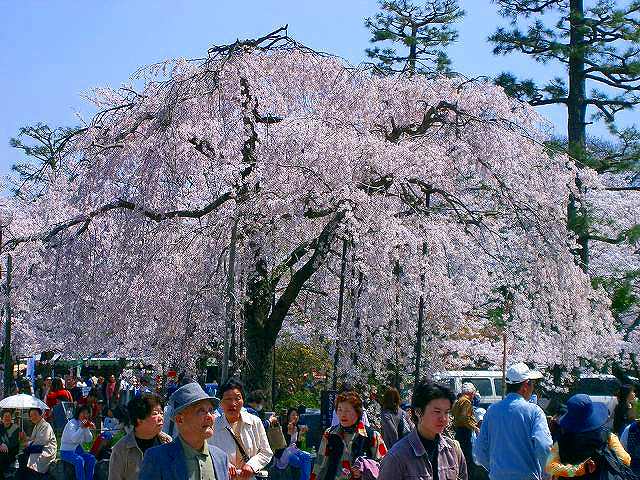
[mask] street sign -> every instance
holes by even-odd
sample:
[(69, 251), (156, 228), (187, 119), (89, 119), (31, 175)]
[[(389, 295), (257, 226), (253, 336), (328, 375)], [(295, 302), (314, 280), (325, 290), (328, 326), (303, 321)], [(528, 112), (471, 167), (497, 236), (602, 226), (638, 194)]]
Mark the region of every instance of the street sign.
[(335, 410), (335, 402), (337, 395), (337, 391), (333, 390), (326, 390), (321, 392), (321, 417), (322, 427), (323, 431), (331, 426), (333, 414)]

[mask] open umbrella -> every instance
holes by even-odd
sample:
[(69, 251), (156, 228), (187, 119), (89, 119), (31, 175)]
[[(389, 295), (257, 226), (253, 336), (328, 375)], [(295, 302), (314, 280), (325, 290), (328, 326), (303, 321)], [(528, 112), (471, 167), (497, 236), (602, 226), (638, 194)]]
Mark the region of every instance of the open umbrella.
[(42, 410), (48, 410), (49, 408), (45, 403), (36, 397), (26, 394), (19, 394), (11, 396), (5, 398), (0, 401), (0, 408), (5, 409), (23, 409), (38, 408)]
[[(48, 410), (49, 408), (46, 404), (36, 397), (26, 394), (19, 394), (7, 397), (0, 401), (0, 409), (17, 409), (21, 410), (33, 408), (38, 408), (42, 410)], [(21, 430), (24, 431), (22, 419), (22, 415), (20, 415), (20, 422)]]

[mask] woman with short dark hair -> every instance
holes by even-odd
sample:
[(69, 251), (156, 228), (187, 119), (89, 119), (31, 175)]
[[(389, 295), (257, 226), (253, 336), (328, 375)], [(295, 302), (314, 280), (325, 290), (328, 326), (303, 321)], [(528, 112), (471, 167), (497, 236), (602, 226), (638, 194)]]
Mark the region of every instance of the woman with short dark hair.
[(140, 468), (145, 451), (152, 447), (171, 442), (171, 437), (161, 431), (164, 422), (162, 401), (160, 397), (154, 394), (144, 394), (131, 400), (127, 405), (128, 416), (127, 421), (133, 430), (119, 440), (112, 449), (109, 465), (109, 480), (137, 480)]
[(361, 420), (363, 409), (362, 400), (356, 391), (344, 391), (337, 396), (335, 402), (335, 408), (339, 424), (328, 429), (324, 432), (320, 445), (316, 462), (310, 480), (330, 480), (357, 479), (362, 477), (362, 459), (367, 457), (367, 461), (379, 462), (382, 457), (386, 454), (387, 450), (381, 434), (369, 427), (365, 427)]
[(458, 442), (444, 435), (444, 431), (448, 424), (450, 411), (455, 399), (451, 390), (446, 387), (429, 381), (425, 381), (419, 384), (415, 389), (412, 400), (412, 409), (417, 420), (415, 429), (408, 435), (398, 441), (381, 462), (378, 480), (405, 480), (418, 478), (426, 480), (439, 479), (450, 479), (467, 480), (468, 476), (466, 466), (465, 458)]
[(241, 395), (244, 400), (245, 397), (244, 384), (239, 380), (235, 378), (230, 378), (220, 387), (219, 398), (222, 398), (225, 392), (233, 390), (237, 390), (240, 395)]
[(256, 416), (251, 414), (244, 409), (244, 388), (242, 383), (235, 379), (230, 379), (220, 387), (220, 395), (223, 414), (215, 419), (215, 434), (208, 440), (209, 444), (218, 447), (228, 454), (232, 465), (236, 471), (236, 475), (242, 478), (253, 478), (256, 473), (264, 469), (271, 460), (273, 456), (262, 421)]

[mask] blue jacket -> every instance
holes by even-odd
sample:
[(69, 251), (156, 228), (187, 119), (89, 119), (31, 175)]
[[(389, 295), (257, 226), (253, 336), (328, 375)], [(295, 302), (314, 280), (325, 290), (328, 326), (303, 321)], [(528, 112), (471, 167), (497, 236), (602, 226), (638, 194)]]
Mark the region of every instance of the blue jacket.
[[(184, 458), (183, 450), (180, 439), (177, 436), (172, 442), (148, 449), (144, 455), (139, 474), (139, 480), (185, 480), (188, 476), (186, 464)], [(217, 480), (229, 480), (228, 471), (228, 467), (229, 463), (227, 454), (217, 447), (210, 445), (205, 442), (208, 446)]]
[(247, 412), (259, 418), (260, 418), (261, 421), (265, 429), (265, 431), (269, 429), (270, 425), (270, 423), (268, 419), (262, 419), (258, 411), (253, 408), (254, 407), (247, 406), (245, 408)]
[(475, 462), (487, 468), (491, 480), (540, 480), (546, 478), (544, 467), (552, 444), (552, 440), (544, 412), (539, 406), (528, 402), (520, 395), (516, 393), (510, 393), (501, 401), (491, 406), (484, 417), (478, 437), (473, 445), (473, 454)]

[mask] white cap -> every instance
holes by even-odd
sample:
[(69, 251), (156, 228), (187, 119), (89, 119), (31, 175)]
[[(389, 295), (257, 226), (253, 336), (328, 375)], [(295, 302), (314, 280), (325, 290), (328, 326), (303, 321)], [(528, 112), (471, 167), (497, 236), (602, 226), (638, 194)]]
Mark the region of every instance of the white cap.
[(513, 384), (517, 384), (529, 380), (544, 378), (543, 377), (542, 373), (531, 369), (524, 363), (520, 362), (512, 365), (509, 367), (506, 373), (506, 383)]

